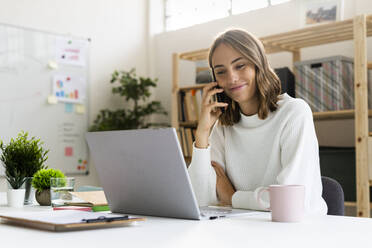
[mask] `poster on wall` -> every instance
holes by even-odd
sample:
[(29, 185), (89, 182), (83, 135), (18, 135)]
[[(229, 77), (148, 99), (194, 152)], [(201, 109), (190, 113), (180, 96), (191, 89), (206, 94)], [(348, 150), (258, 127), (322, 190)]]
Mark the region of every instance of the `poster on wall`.
[(343, 0), (312, 0), (308, 1), (301, 1), (302, 8), (301, 15), (301, 22), (303, 26), (322, 24), (337, 21), (343, 20)]
[(64, 38), (59, 38), (57, 39), (56, 40), (56, 60), (59, 64), (60, 63), (79, 66), (85, 66), (86, 64), (86, 60), (88, 41), (86, 40), (80, 40)]
[(82, 77), (73, 76), (65, 75), (55, 75), (53, 78), (53, 96), (55, 96), (56, 97), (58, 101), (62, 102), (77, 103), (83, 103), (85, 98), (86, 86), (86, 82), (84, 78)]

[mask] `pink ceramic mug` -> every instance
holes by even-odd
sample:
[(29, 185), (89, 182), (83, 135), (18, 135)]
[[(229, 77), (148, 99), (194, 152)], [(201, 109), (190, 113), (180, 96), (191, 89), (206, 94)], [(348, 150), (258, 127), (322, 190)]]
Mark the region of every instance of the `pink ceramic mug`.
[[(258, 192), (257, 196), (259, 204), (272, 212), (272, 221), (277, 222), (298, 222), (302, 220), (304, 216), (304, 209), (305, 189), (304, 185), (271, 185), (268, 187), (263, 188)], [(266, 190), (269, 194), (270, 202), (270, 207), (265, 206), (262, 199), (262, 195)]]

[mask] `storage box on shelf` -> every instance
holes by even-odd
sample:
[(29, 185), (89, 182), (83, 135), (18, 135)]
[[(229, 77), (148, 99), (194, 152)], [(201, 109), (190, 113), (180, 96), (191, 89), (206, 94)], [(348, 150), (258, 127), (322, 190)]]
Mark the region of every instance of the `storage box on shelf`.
[[(296, 62), (294, 65), (297, 73), (296, 82), (296, 97), (304, 99), (310, 106), (313, 112), (331, 111), (338, 110), (354, 109), (354, 64), (352, 58), (341, 56), (332, 56), (332, 57)], [(370, 86), (372, 80), (368, 80)], [(372, 108), (372, 101), (369, 107)]]
[[(308, 47), (321, 45), (350, 40), (354, 42), (354, 96), (354, 109), (317, 112), (313, 112), (314, 120), (355, 119), (355, 128), (356, 174), (357, 202), (357, 216), (369, 217), (370, 213), (369, 194), (370, 188), (370, 181), (368, 165), (368, 138), (369, 134), (368, 123), (368, 117), (372, 115), (372, 111), (368, 109), (367, 65), (372, 69), (372, 64), (367, 64), (366, 49), (366, 42), (367, 36), (372, 36), (372, 15), (361, 15), (348, 20), (340, 21), (331, 23), (268, 36), (260, 38), (265, 48), (267, 54), (282, 52), (290, 52), (293, 56), (293, 64), (301, 60), (301, 49)], [(173, 77), (172, 100), (172, 126), (177, 129), (181, 126), (178, 117), (178, 96), (180, 89), (178, 85), (179, 81), (179, 59), (194, 61), (207, 59), (208, 49), (200, 49), (202, 50), (184, 53), (175, 53), (173, 56)], [(295, 76), (299, 73), (294, 69)], [(197, 86), (189, 86), (192, 88)]]

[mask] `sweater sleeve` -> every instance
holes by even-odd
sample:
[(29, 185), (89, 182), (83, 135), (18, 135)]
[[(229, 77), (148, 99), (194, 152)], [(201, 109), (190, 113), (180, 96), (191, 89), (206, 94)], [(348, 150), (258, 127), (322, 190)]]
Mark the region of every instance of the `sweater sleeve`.
[[(326, 214), (327, 208), (325, 203), (321, 196), (322, 190), (319, 161), (318, 143), (313, 122), (311, 110), (305, 102), (297, 102), (295, 109), (287, 121), (280, 136), (281, 169), (276, 178), (278, 184), (284, 185), (287, 184), (301, 184), (305, 186), (305, 210), (307, 213), (322, 214)], [(257, 201), (257, 193), (263, 187), (260, 187), (253, 191), (238, 191), (233, 195), (232, 204), (234, 208), (245, 208), (259, 210), (264, 210), (263, 206), (259, 205)], [(263, 200), (269, 203), (269, 198), (268, 194), (263, 194)]]
[(305, 211), (310, 214), (327, 214), (327, 207), (325, 202), (322, 197), (322, 185), (320, 172), (319, 153), (319, 148), (314, 126), (312, 114), (311, 110), (305, 102), (300, 102), (303, 104), (299, 104), (300, 109), (287, 123), (280, 137), (281, 155), (281, 161), (282, 169), (277, 177), (278, 184), (300, 184), (305, 186)]
[(220, 164), (224, 167), (225, 164), (224, 159), (224, 143), (222, 127), (216, 124), (212, 130), (211, 134), (209, 138), (209, 144), (208, 148), (204, 149), (195, 148), (195, 142), (193, 146), (193, 151), (192, 160), (188, 169), (189, 174), (195, 195), (199, 205), (200, 206), (216, 205), (218, 201), (216, 190), (216, 174), (211, 164), (212, 159)]

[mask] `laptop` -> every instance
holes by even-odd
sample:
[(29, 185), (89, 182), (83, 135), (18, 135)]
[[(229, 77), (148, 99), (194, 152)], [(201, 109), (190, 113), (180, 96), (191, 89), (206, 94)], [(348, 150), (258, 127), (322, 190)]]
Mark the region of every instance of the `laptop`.
[(212, 219), (234, 215), (249, 214), (256, 212), (248, 210), (213, 207), (207, 207), (199, 208), (190, 180), (176, 132), (174, 128), (163, 128), (161, 129), (147, 129), (116, 131), (94, 132), (87, 133), (86, 138), (99, 178), (111, 210), (114, 213), (119, 213), (200, 220), (205, 219)]

